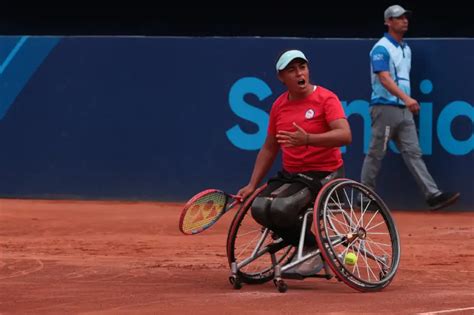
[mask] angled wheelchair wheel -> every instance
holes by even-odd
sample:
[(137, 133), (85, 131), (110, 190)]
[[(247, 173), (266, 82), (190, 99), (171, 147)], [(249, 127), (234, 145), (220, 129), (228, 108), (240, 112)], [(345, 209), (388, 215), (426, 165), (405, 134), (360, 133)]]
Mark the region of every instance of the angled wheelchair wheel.
[(227, 244), (227, 254), (229, 265), (232, 269), (234, 265), (233, 277), (238, 278), (241, 282), (251, 284), (257, 284), (269, 281), (274, 278), (274, 268), (275, 264), (285, 263), (292, 259), (295, 253), (294, 248), (284, 243), (283, 240), (268, 229), (261, 226), (254, 220), (250, 212), (251, 205), (256, 195), (266, 187), (261, 187), (247, 200), (235, 215), (228, 233)]
[(359, 291), (366, 292), (378, 291), (388, 286), (393, 279), (397, 271), (400, 258), (400, 241), (396, 226), (390, 211), (383, 201), (373, 190), (358, 182), (347, 179), (337, 179), (328, 183), (322, 188), (315, 201), (316, 213), (314, 217), (314, 231), (318, 245), (325, 260), (338, 278), (349, 286)]

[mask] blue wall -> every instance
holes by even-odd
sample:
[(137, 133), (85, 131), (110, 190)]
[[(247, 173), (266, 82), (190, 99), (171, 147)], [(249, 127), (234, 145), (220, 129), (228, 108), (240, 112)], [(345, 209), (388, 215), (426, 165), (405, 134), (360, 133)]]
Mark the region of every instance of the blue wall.
[[(368, 51), (376, 40), (260, 38), (49, 37), (0, 37), (0, 197), (76, 198), (150, 200), (184, 200), (204, 188), (212, 187), (234, 192), (248, 181), (258, 149), (263, 141), (271, 102), (285, 89), (276, 78), (274, 68), (275, 59), (279, 52), (288, 48), (302, 49), (310, 59), (312, 81), (336, 92), (345, 106), (353, 132), (354, 143), (343, 150), (348, 177), (359, 179), (360, 169), (370, 136), (370, 126), (367, 101), (370, 94)], [(463, 195), (455, 209), (474, 210), (473, 168), (474, 40), (409, 40), (413, 52), (412, 89), (414, 97), (423, 103), (419, 120), (420, 138), (428, 167), (441, 189), (461, 191)], [(407, 209), (427, 208), (422, 196), (398, 153), (390, 152), (386, 158), (379, 179), (378, 191), (391, 207)]]

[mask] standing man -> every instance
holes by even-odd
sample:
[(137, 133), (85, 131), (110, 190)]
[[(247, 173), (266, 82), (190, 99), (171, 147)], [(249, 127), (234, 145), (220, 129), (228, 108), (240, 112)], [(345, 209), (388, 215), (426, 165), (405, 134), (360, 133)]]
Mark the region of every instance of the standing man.
[(418, 114), (420, 107), (419, 102), (410, 96), (410, 84), (411, 50), (403, 38), (408, 29), (409, 19), (411, 12), (398, 5), (392, 5), (385, 10), (384, 14), (385, 24), (388, 28), (388, 32), (375, 44), (370, 52), (372, 93), (371, 100), (372, 137), (369, 150), (363, 162), (361, 181), (368, 186), (375, 189), (377, 176), (381, 167), (381, 163), (386, 153), (388, 141), (394, 140), (409, 170), (414, 177), (424, 196), (427, 203), (432, 210), (443, 208), (455, 202), (459, 197), (461, 193), (441, 192), (427, 169), (423, 160), (413, 115)]

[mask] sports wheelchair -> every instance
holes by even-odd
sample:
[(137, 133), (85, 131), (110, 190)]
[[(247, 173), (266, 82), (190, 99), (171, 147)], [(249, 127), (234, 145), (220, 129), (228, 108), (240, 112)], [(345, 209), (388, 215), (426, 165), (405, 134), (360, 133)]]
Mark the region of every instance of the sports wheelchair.
[[(258, 224), (253, 218), (250, 211), (253, 200), (264, 189), (265, 185), (252, 194), (236, 213), (229, 230), (227, 241), (227, 255), (231, 273), (229, 280), (234, 289), (240, 289), (243, 284), (261, 284), (272, 280), (279, 292), (287, 292), (288, 286), (284, 280), (286, 271), (317, 255), (321, 255), (324, 267), (316, 274), (310, 277), (330, 279), (334, 277), (356, 290), (363, 292), (373, 292), (382, 290), (390, 284), (396, 274), (400, 258), (400, 241), (396, 226), (389, 209), (380, 197), (371, 189), (360, 183), (350, 179), (338, 178), (329, 181), (322, 187), (315, 200), (301, 215), (302, 227), (298, 246), (294, 246), (286, 242), (272, 231)], [(317, 247), (311, 252), (303, 254), (306, 228), (310, 228), (315, 236)], [(352, 257), (351, 261), (346, 259), (348, 252)]]

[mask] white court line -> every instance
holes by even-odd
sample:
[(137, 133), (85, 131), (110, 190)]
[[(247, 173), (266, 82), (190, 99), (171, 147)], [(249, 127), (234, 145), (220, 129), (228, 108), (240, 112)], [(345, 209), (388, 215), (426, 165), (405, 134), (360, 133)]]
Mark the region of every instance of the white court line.
[[(440, 272), (451, 272), (454, 270), (450, 269), (430, 269), (427, 271)], [(401, 270), (418, 271), (423, 270), (419, 268), (400, 268), (400, 270)], [(467, 273), (474, 273), (474, 270), (456, 270), (456, 272)]]
[(419, 313), (416, 315), (433, 315), (438, 314), (449, 313), (459, 311), (474, 310), (474, 307), (469, 307), (467, 308), (462, 308), (452, 309), (437, 311), (431, 312)]

